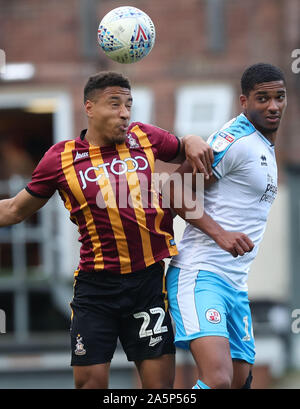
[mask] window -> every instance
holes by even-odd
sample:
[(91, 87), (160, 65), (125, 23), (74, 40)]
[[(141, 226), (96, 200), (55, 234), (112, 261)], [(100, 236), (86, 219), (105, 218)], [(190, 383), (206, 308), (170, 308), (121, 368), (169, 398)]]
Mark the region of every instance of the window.
[(202, 85), (190, 85), (179, 88), (176, 94), (176, 105), (175, 132), (180, 136), (190, 133), (197, 134), (205, 138), (225, 124), (231, 118), (232, 112), (233, 94), (233, 89), (230, 85), (224, 84), (204, 84)]
[[(72, 285), (63, 282), (68, 279), (72, 283), (72, 274), (79, 262), (74, 255), (74, 248), (77, 244), (78, 233), (70, 221), (66, 210), (60, 201), (56, 193), (43, 208), (32, 217), (22, 223), (0, 229), (0, 291), (1, 307), (7, 314), (7, 330), (13, 332), (18, 342), (25, 340), (29, 332), (43, 330), (41, 323), (46, 310), (36, 309), (34, 320), (31, 319), (30, 309), (37, 304), (41, 298), (51, 300), (53, 329), (59, 330), (65, 325), (70, 315), (68, 303), (72, 296)], [(69, 94), (59, 91), (2, 91), (0, 98), (0, 198), (11, 197), (24, 188), (31, 177), (31, 173), (45, 152), (52, 144), (64, 139), (73, 139), (72, 121), (72, 103)]]
[(131, 119), (132, 123), (136, 121), (146, 123), (153, 123), (154, 120), (153, 115), (153, 92), (146, 88), (136, 88), (132, 90), (133, 102)]

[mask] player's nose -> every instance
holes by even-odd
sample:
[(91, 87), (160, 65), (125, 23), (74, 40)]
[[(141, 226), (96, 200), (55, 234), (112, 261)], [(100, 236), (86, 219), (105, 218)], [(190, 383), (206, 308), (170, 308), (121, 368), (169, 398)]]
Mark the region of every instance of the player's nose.
[(130, 110), (128, 110), (128, 108), (124, 105), (122, 105), (120, 111), (120, 116), (125, 119), (129, 119), (130, 117)]
[(271, 112), (278, 112), (279, 110), (279, 105), (276, 100), (275, 98), (271, 98), (268, 106), (268, 110)]

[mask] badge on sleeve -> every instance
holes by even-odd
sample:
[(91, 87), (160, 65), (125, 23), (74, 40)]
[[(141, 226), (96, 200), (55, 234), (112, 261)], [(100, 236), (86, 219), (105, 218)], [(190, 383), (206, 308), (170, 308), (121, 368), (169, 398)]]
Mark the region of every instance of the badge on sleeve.
[(234, 142), (235, 138), (235, 137), (226, 132), (222, 131), (220, 131), (214, 136), (212, 144), (212, 149), (216, 152), (221, 152), (225, 150), (228, 146)]

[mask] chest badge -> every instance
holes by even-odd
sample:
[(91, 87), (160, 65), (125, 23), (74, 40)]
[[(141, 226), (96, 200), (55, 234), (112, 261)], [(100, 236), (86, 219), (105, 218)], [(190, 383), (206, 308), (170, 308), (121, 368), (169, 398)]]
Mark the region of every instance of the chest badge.
[(139, 145), (135, 139), (131, 134), (128, 134), (127, 136), (129, 147), (130, 148), (139, 148)]

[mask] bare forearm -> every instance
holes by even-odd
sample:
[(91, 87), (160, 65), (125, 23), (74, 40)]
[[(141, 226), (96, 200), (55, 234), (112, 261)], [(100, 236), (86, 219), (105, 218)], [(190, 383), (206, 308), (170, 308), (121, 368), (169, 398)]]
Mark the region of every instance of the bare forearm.
[(5, 199), (0, 201), (0, 227), (16, 224), (22, 221), (21, 217), (18, 214), (17, 210), (14, 205), (14, 198), (10, 198), (12, 199)]
[(225, 230), (216, 222), (204, 211), (202, 217), (198, 219), (188, 219), (187, 221), (191, 224), (199, 229), (204, 233), (210, 237), (217, 243), (224, 234)]
[(0, 227), (16, 224), (21, 222), (32, 215), (38, 210), (45, 204), (47, 203), (48, 199), (37, 198), (28, 193), (24, 188), (14, 197), (9, 199), (5, 199), (0, 201)]
[[(206, 213), (204, 211), (203, 214), (199, 219), (189, 218), (184, 219), (194, 226), (213, 239), (219, 247), (226, 251), (230, 253), (233, 257), (242, 256), (246, 253), (251, 251), (254, 247), (253, 243), (248, 236), (240, 232), (230, 232), (225, 230)], [(177, 207), (176, 213), (183, 217), (186, 215), (186, 211), (182, 208), (178, 209)]]

